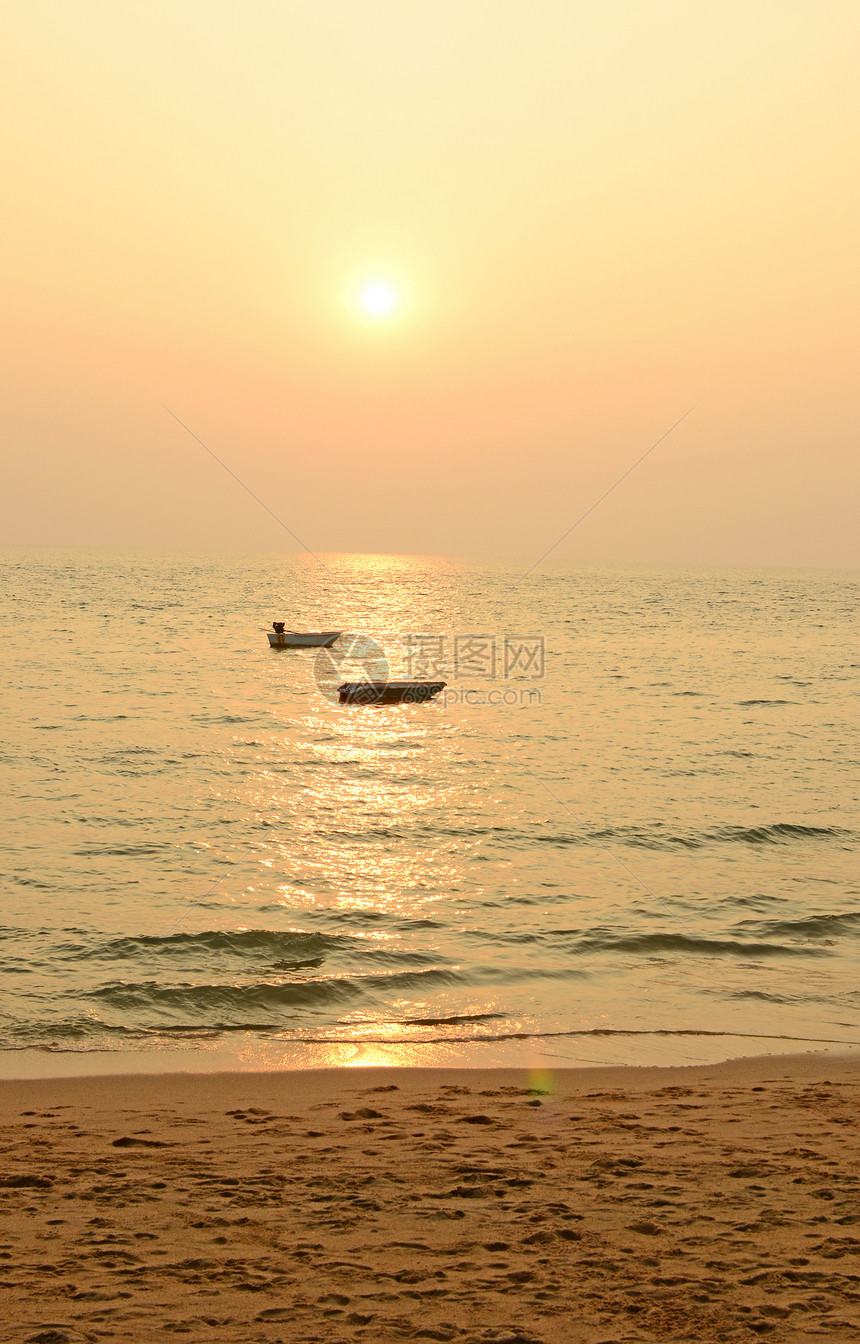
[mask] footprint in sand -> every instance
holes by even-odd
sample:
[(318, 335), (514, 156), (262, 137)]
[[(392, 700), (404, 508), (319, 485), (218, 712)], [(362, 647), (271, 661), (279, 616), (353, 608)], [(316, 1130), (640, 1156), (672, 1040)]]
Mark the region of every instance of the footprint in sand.
[(167, 1142), (156, 1140), (150, 1140), (128, 1136), (124, 1136), (113, 1141), (112, 1146), (119, 1148), (132, 1148), (137, 1147), (141, 1148), (158, 1149), (165, 1148), (173, 1145)]

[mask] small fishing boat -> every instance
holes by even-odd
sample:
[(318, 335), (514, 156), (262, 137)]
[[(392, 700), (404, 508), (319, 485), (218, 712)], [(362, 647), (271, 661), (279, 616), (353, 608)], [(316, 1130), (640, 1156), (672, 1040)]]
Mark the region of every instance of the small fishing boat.
[(378, 682), (369, 681), (345, 682), (338, 687), (339, 703), (344, 704), (363, 704), (422, 703), (428, 701), (444, 689), (447, 684), (445, 681), (413, 681), (395, 680)]
[(313, 648), (330, 647), (339, 637), (342, 631), (304, 632), (285, 631), (283, 622), (273, 622), (273, 628), (271, 632), (267, 632), (269, 643), (272, 648)]

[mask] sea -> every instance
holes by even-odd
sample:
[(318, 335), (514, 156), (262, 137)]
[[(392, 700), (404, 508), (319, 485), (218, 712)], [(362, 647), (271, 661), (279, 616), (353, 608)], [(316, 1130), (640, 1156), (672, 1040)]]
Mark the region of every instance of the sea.
[[(494, 564), (438, 557), (32, 549), (0, 552), (3, 813), (0, 927), (0, 1071), (5, 1076), (154, 1069), (295, 1068), (378, 1063), (556, 1066), (708, 1063), (737, 1056), (860, 1048), (860, 815), (858, 811), (858, 574), (852, 571)], [(339, 704), (338, 683), (389, 676), (445, 680), (445, 690), (428, 704)], [(331, 650), (271, 650), (266, 633), (275, 619), (295, 630), (342, 630)]]

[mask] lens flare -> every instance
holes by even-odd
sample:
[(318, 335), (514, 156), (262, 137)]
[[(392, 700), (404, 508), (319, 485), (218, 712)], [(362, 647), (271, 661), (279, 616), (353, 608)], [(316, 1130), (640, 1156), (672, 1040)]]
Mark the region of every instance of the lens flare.
[(537, 1095), (552, 1096), (557, 1089), (553, 1072), (545, 1068), (531, 1068), (529, 1072), (529, 1090)]

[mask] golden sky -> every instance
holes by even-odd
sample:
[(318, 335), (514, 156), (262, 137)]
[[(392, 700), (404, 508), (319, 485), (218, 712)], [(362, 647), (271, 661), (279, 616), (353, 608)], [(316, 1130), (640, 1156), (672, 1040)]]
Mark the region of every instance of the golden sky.
[[(315, 550), (401, 551), (535, 558), (695, 402), (695, 411), (555, 554), (559, 560), (858, 565), (858, 240), (860, 236), (860, 5), (854, 0), (318, 0), (30, 0), (9, 10), (0, 42), (3, 438), (6, 461), (0, 539), (9, 543), (290, 548), (289, 538), (169, 417), (165, 402)], [(388, 285), (391, 312), (369, 314), (359, 306), (362, 285)]]

